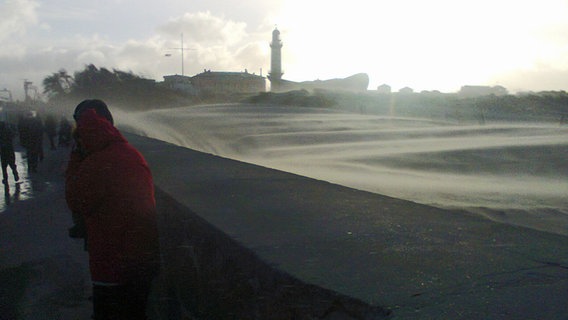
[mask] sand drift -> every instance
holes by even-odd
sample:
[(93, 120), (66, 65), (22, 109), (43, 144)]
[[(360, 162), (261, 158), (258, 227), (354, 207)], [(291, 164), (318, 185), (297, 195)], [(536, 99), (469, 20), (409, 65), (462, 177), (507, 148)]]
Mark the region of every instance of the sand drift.
[(116, 113), (119, 127), (129, 131), (197, 150), (306, 176), (367, 191), (445, 208), (462, 208), (502, 222), (568, 235), (568, 127), (555, 124), (523, 123), (506, 123), (478, 125), (460, 125), (421, 119), (385, 117), (347, 113), (325, 109), (231, 104), (178, 108), (126, 114)]

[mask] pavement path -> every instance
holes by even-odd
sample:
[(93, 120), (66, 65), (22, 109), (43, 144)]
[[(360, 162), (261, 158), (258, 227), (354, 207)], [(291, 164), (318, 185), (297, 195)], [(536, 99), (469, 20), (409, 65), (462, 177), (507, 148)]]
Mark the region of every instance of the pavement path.
[(63, 174), (69, 149), (63, 148), (54, 151), (46, 148), (44, 161), (39, 165), (37, 173), (28, 174), (21, 150), (17, 155), (21, 181), (16, 185), (10, 176), (9, 185), (2, 203), (0, 214), (0, 297), (0, 319), (45, 320), (59, 319), (64, 320), (90, 319), (92, 306), (88, 298), (91, 294), (88, 267), (88, 259), (81, 240), (72, 240), (67, 235), (67, 230), (72, 223), (64, 198), (64, 189)]

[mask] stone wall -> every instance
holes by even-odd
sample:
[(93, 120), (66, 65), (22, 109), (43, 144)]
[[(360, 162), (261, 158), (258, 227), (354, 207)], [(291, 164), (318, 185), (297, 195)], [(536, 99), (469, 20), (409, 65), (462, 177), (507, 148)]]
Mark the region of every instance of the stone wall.
[(161, 245), (163, 261), (163, 269), (157, 285), (156, 295), (151, 304), (156, 318), (161, 319), (383, 319), (388, 318), (389, 312), (383, 309), (320, 287), (305, 283), (265, 263), (251, 251), (229, 237), (157, 187), (156, 196), (160, 219)]

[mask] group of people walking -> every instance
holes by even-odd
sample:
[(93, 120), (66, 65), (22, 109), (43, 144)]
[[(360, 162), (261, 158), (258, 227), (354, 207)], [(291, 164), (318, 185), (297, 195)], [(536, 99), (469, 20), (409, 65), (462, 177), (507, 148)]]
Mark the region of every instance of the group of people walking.
[(58, 134), (59, 138), (58, 145), (68, 147), (71, 143), (71, 134), (72, 128), (71, 124), (64, 115), (60, 120), (58, 124), (54, 114), (47, 114), (44, 122), (36, 112), (31, 110), (25, 112), (19, 116), (17, 124), (14, 124), (7, 121), (0, 121), (0, 155), (2, 167), (2, 183), (7, 187), (9, 175), (8, 166), (11, 170), (13, 175), (14, 181), (19, 181), (19, 174), (17, 168), (15, 153), (14, 141), (18, 136), (19, 145), (25, 149), (25, 155), (27, 163), (27, 169), (29, 173), (35, 173), (38, 169), (38, 164), (44, 159), (44, 134), (49, 140), (50, 146), (52, 150), (56, 150), (55, 138)]
[(69, 148), (69, 159), (65, 175), (65, 198), (75, 226), (69, 229), (69, 237), (83, 239), (88, 252), (92, 286), (93, 320), (146, 320), (146, 309), (153, 280), (157, 277), (160, 267), (159, 240), (153, 179), (149, 166), (140, 152), (131, 145), (115, 126), (111, 112), (103, 101), (95, 99), (82, 101), (73, 113), (74, 126), (63, 116), (58, 123), (53, 115), (46, 114), (44, 120), (34, 111), (25, 111), (17, 121), (0, 121), (0, 148), (3, 178), (2, 182), (8, 191), (8, 166), (12, 171), (15, 182), (20, 179), (16, 163), (14, 140), (18, 140), (26, 152), (28, 174), (33, 176), (44, 157), (44, 145), (54, 150), (60, 146)]
[[(140, 152), (129, 143), (114, 125), (113, 117), (104, 101), (94, 99), (84, 101), (77, 106), (73, 114), (74, 126), (63, 116), (58, 123), (53, 115), (46, 115), (44, 122), (35, 111), (25, 111), (16, 122), (0, 121), (0, 145), (3, 183), (8, 191), (8, 166), (11, 170), (15, 181), (20, 179), (17, 169), (14, 142), (17, 138), (26, 152), (28, 174), (33, 175), (38, 169), (38, 163), (44, 159), (44, 144), (53, 150), (60, 146), (69, 148), (69, 160), (65, 175), (65, 198), (75, 224), (69, 231), (69, 237), (84, 239), (89, 258), (92, 285), (93, 320), (146, 320), (146, 309), (152, 282), (158, 274), (160, 267), (159, 241), (153, 180), (148, 164)], [(58, 144), (55, 140), (58, 134)]]

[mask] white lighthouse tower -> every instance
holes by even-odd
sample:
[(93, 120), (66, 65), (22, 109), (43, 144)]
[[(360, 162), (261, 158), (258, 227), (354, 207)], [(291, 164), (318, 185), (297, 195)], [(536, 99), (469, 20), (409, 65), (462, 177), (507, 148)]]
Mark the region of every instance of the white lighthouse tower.
[(276, 27), (272, 34), (272, 41), (270, 45), (271, 49), (271, 69), (269, 73), (268, 78), (271, 82), (271, 91), (278, 90), (282, 83), (282, 76), (283, 74), (281, 66), (281, 49), (283, 45), (280, 39), (280, 32)]

